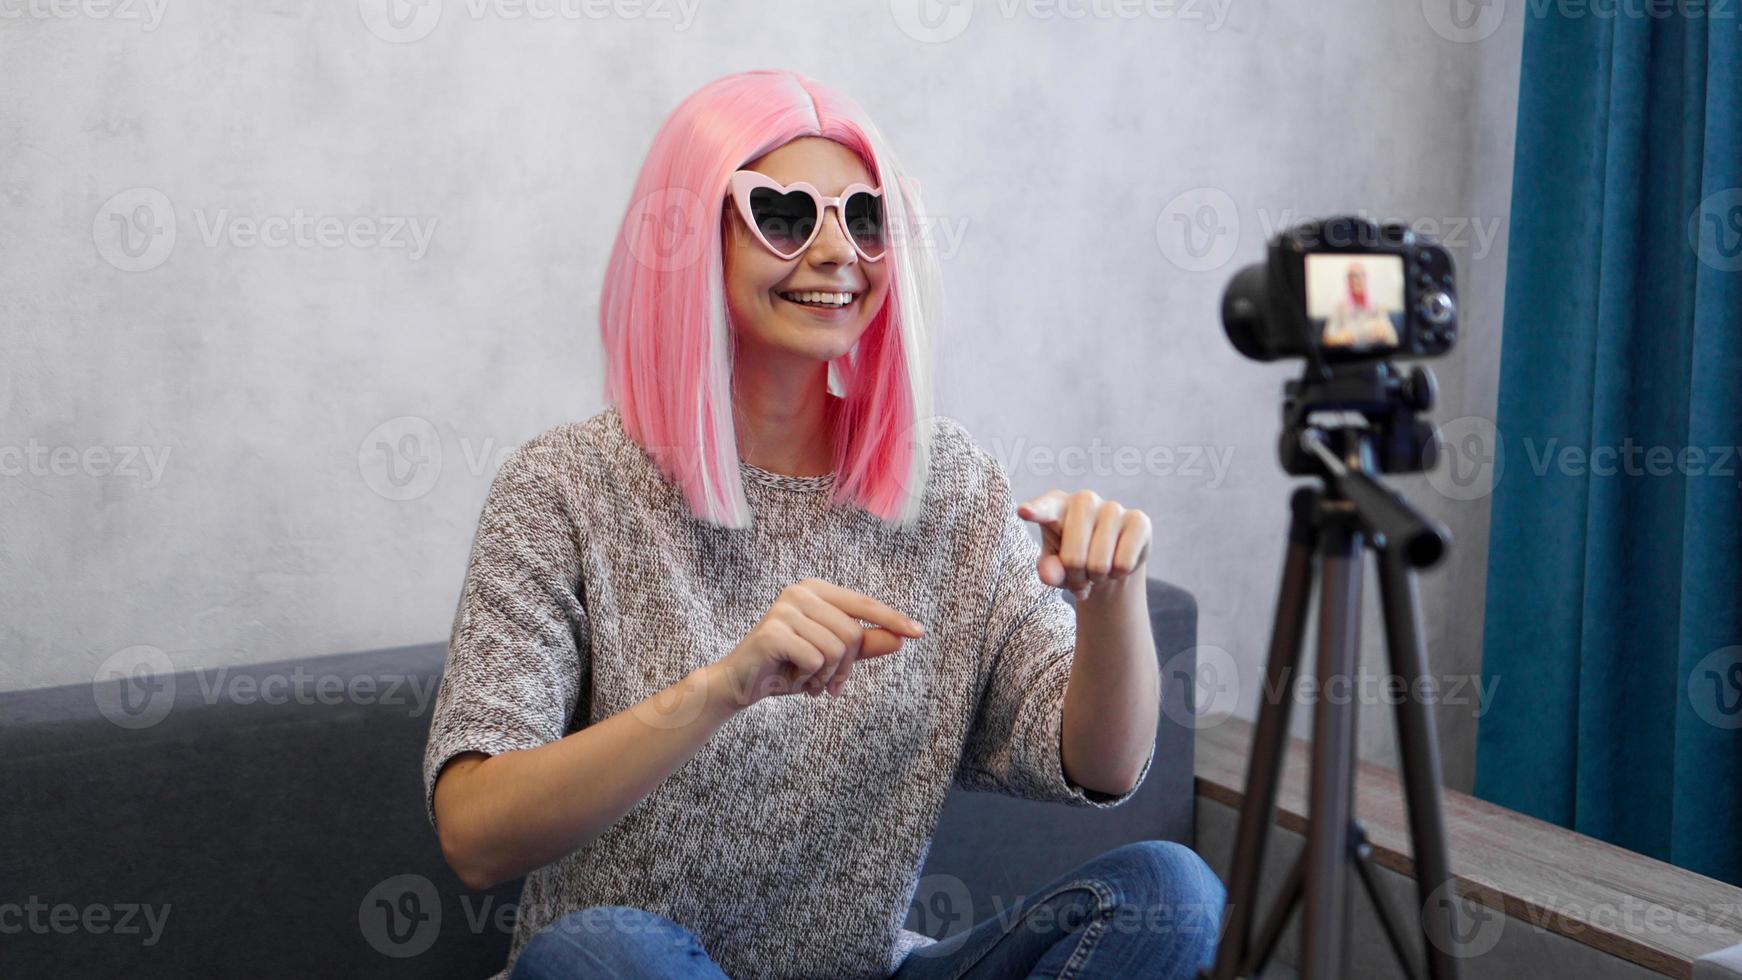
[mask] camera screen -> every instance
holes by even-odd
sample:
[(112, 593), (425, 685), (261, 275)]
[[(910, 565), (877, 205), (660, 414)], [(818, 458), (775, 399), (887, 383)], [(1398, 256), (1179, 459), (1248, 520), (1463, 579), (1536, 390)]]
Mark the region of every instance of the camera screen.
[(1307, 315), (1319, 333), (1322, 347), (1354, 351), (1397, 349), (1404, 326), (1404, 273), (1402, 256), (1390, 254), (1344, 253), (1315, 253), (1305, 256)]

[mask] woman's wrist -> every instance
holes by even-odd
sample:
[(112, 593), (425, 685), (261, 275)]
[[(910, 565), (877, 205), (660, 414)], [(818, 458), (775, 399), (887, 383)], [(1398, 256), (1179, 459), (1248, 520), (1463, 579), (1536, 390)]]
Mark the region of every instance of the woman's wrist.
[(1119, 580), (1099, 583), (1092, 588), (1087, 598), (1079, 600), (1079, 605), (1091, 609), (1139, 601), (1147, 602), (1147, 560)]
[(728, 660), (722, 659), (697, 668), (690, 676), (689, 681), (700, 684), (705, 696), (705, 712), (712, 718), (723, 720), (748, 707), (746, 700), (748, 692), (744, 690), (745, 686)]

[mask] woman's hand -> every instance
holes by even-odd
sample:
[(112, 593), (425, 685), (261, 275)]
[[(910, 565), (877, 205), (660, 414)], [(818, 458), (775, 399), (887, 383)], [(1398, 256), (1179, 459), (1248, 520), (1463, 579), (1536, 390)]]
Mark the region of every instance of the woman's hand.
[[(782, 591), (756, 626), (720, 663), (725, 666), (739, 703), (745, 708), (769, 695), (792, 694), (802, 690), (814, 697), (825, 690), (837, 697), (856, 661), (887, 655), (900, 649), (903, 637), (922, 637), (923, 625), (891, 607), (864, 594), (812, 577), (793, 584)], [(877, 625), (870, 629), (860, 625), (860, 619)]]
[(1070, 494), (1056, 489), (1018, 505), (1018, 515), (1041, 526), (1044, 542), (1036, 573), (1047, 585), (1070, 589), (1079, 601), (1088, 597), (1096, 584), (1118, 582), (1146, 565), (1152, 537), (1151, 521), (1142, 510), (1128, 509), (1087, 489)]

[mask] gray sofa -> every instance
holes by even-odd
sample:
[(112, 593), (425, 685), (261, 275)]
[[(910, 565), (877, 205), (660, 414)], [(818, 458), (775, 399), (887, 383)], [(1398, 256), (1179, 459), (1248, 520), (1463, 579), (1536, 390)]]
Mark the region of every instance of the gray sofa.
[[(0, 975), (8, 977), (231, 976), (485, 977), (502, 967), (519, 882), (478, 894), (466, 889), (445, 864), (423, 811), (420, 763), (445, 645), (431, 644), (249, 666), (0, 694)], [(934, 937), (961, 929), (952, 918), (982, 919), (1075, 864), (1129, 840), (1192, 840), (1192, 730), (1179, 722), (1189, 704), (1197, 610), (1190, 594), (1153, 579), (1148, 583), (1153, 627), (1163, 665), (1186, 652), (1163, 677), (1164, 708), (1155, 761), (1140, 793), (1122, 807), (1102, 812), (955, 790), (945, 808), (908, 926)]]

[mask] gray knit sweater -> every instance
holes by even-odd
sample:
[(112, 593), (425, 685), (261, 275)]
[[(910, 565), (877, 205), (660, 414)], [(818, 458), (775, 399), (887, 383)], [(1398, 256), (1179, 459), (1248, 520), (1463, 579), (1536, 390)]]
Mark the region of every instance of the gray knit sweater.
[(444, 764), (463, 750), (495, 754), (541, 745), (626, 709), (733, 650), (787, 584), (815, 576), (882, 600), (925, 623), (926, 634), (892, 655), (858, 663), (838, 699), (797, 695), (769, 697), (732, 716), (698, 752), (594, 841), (526, 877), (507, 968), (533, 934), (568, 912), (595, 905), (630, 905), (662, 914), (692, 930), (732, 978), (886, 978), (924, 938), (902, 928), (947, 792), (954, 786), (1080, 806), (1113, 807), (1129, 799), (1087, 791), (1064, 778), (1061, 756), (1062, 704), (1074, 653), (1075, 613), (1062, 592), (1038, 580), (1039, 546), (1016, 513), (1007, 476), (956, 420), (936, 416), (922, 519), (914, 529), (897, 531), (861, 509), (827, 504), (835, 474), (794, 478), (739, 462), (754, 526), (734, 531), (696, 520), (610, 406), (586, 421), (557, 425), (513, 451), (492, 481), (471, 551), (422, 768), (432, 824), (434, 783)]

